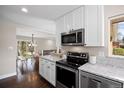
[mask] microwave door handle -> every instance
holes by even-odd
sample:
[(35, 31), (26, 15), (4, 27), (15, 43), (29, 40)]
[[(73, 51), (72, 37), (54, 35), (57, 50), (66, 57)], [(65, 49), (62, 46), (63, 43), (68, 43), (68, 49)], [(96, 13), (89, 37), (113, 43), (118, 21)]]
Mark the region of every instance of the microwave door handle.
[(76, 44), (77, 42), (77, 31), (76, 33)]

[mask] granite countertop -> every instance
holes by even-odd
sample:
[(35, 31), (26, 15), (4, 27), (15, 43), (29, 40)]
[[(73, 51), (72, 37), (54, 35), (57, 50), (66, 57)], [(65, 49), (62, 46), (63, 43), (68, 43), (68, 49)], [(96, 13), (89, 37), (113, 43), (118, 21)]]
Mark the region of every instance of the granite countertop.
[(43, 56), (39, 57), (50, 61), (51, 61), (55, 62), (61, 60), (65, 58), (61, 58), (56, 56), (49, 55), (45, 55), (47, 56)]
[(79, 70), (85, 71), (88, 72), (101, 76), (111, 79), (122, 82), (123, 84), (124, 82), (124, 62), (121, 62), (118, 60), (111, 59), (113, 60), (102, 58), (104, 59), (100, 58), (102, 59), (97, 59), (97, 63), (95, 64), (87, 63), (80, 67), (79, 66)]

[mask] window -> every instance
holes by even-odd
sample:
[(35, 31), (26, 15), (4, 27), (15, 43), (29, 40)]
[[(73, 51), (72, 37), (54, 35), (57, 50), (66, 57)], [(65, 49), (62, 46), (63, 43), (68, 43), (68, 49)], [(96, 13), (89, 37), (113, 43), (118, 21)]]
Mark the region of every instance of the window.
[(110, 42), (112, 49), (111, 53), (112, 51), (112, 55), (120, 56), (124, 56), (124, 18), (117, 18), (119, 19), (115, 19), (111, 21), (111, 27), (110, 38)]

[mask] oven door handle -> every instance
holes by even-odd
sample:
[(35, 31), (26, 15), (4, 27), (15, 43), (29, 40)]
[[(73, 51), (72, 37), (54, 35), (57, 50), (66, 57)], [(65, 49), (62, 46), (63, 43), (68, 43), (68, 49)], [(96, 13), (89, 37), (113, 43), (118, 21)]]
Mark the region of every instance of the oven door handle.
[(56, 64), (56, 66), (67, 70), (75, 73), (78, 73), (78, 70), (70, 68), (70, 67), (63, 66), (58, 64)]

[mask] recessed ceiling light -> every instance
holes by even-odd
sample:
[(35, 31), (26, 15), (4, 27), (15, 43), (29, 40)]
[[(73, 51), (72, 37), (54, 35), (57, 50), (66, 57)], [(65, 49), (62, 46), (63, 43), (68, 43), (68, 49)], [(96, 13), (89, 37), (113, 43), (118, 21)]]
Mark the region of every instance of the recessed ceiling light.
[(23, 8), (20, 10), (26, 13), (29, 11), (25, 8)]

